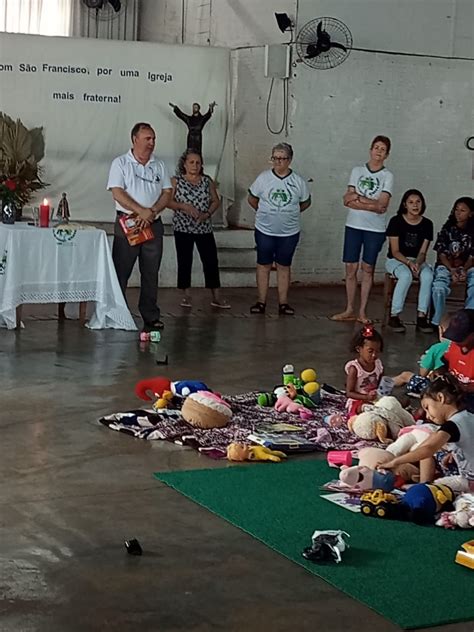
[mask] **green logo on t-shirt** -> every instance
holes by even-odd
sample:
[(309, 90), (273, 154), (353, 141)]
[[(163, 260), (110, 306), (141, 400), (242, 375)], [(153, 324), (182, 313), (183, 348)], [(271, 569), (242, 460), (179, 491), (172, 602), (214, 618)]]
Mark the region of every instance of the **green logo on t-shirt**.
[(380, 186), (380, 182), (379, 179), (373, 176), (364, 176), (359, 179), (357, 187), (358, 191), (365, 196), (371, 196), (375, 194), (378, 190)]
[(269, 197), (271, 201), (276, 207), (281, 208), (288, 205), (291, 201), (291, 197), (290, 192), (284, 189), (278, 188), (271, 191)]

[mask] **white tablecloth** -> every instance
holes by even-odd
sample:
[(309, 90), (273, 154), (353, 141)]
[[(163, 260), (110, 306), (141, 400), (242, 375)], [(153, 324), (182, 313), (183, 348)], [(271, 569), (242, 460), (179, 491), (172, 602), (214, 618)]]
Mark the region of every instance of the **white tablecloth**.
[(93, 302), (96, 306), (87, 325), (92, 329), (112, 328), (130, 330), (136, 330), (136, 326), (127, 306), (118, 282), (106, 234), (103, 230), (91, 229), (66, 231), (56, 228), (38, 228), (22, 223), (11, 225), (0, 224), (0, 325), (11, 329), (16, 327), (16, 307), (22, 304), (39, 303), (68, 303)]

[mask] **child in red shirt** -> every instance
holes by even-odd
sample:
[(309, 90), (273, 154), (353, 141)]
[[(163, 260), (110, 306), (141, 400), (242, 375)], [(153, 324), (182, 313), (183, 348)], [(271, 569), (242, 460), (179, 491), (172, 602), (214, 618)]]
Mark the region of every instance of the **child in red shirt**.
[(458, 381), (465, 392), (465, 401), (466, 407), (470, 412), (474, 412), (474, 309), (462, 309), (455, 313), (452, 318), (448, 327), (445, 332), (444, 337), (453, 342), (443, 357), (449, 371)]

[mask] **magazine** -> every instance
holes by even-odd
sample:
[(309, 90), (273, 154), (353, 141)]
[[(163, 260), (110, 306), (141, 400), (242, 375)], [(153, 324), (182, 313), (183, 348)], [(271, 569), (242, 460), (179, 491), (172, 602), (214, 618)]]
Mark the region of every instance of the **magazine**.
[(288, 434), (265, 432), (255, 432), (248, 435), (248, 439), (253, 442), (268, 448), (278, 450), (285, 452), (307, 452), (317, 450), (317, 445), (304, 437), (305, 436), (294, 433)]
[(355, 513), (360, 512), (360, 497), (354, 495), (350, 495), (345, 493), (334, 493), (332, 494), (321, 495), (321, 498), (325, 499), (343, 508)]
[(127, 216), (123, 215), (119, 217), (119, 222), (130, 245), (135, 246), (154, 238), (154, 234), (151, 227), (147, 226), (144, 228), (139, 228), (136, 224), (135, 218), (132, 216)]
[(358, 487), (352, 487), (348, 485), (337, 479), (328, 482), (322, 485), (320, 489), (324, 491), (342, 492), (347, 494), (351, 494), (360, 496), (360, 495), (365, 492)]
[(297, 432), (301, 432), (301, 426), (297, 426), (293, 424), (283, 423), (278, 423), (272, 424), (270, 423), (258, 424), (258, 430), (255, 430), (256, 434), (269, 433)]

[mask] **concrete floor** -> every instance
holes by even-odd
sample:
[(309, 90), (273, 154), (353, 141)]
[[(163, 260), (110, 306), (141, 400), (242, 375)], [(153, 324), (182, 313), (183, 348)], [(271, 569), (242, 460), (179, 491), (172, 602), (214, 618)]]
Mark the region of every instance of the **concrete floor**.
[[(283, 363), (292, 362), (299, 369), (314, 365), (323, 381), (342, 386), (344, 362), (350, 357), (347, 348), (354, 326), (330, 322), (325, 316), (342, 307), (341, 288), (294, 289), (291, 298), (298, 316), (277, 318), (274, 295), (266, 318), (247, 314), (253, 291), (232, 289), (226, 293), (234, 308), (226, 313), (213, 313), (204, 290), (195, 290), (195, 308), (189, 313), (179, 308), (177, 292), (169, 289), (160, 294), (166, 328), (156, 352), (149, 346), (141, 347), (134, 333), (109, 330), (95, 332), (81, 329), (76, 321), (56, 322), (52, 305), (25, 308), (26, 328), (20, 332), (0, 331), (1, 431), (0, 632), (80, 632), (84, 631), (153, 632), (263, 631), (393, 631), (399, 628), (154, 479), (152, 471), (229, 466), (171, 444), (136, 440), (97, 425), (100, 415), (138, 405), (132, 390), (137, 379), (166, 373), (172, 379), (199, 378), (225, 393), (236, 393), (277, 383)], [(387, 334), (384, 361), (388, 372), (412, 367), (417, 356), (434, 338), (409, 329), (405, 335)], [(145, 550), (142, 557), (127, 556), (122, 541), (136, 536)], [(472, 623), (436, 628), (450, 632), (473, 631)], [(157, 367), (155, 360), (169, 353), (169, 367)], [(130, 305), (136, 305), (136, 291), (130, 292)], [(408, 306), (413, 321), (414, 306)]]

